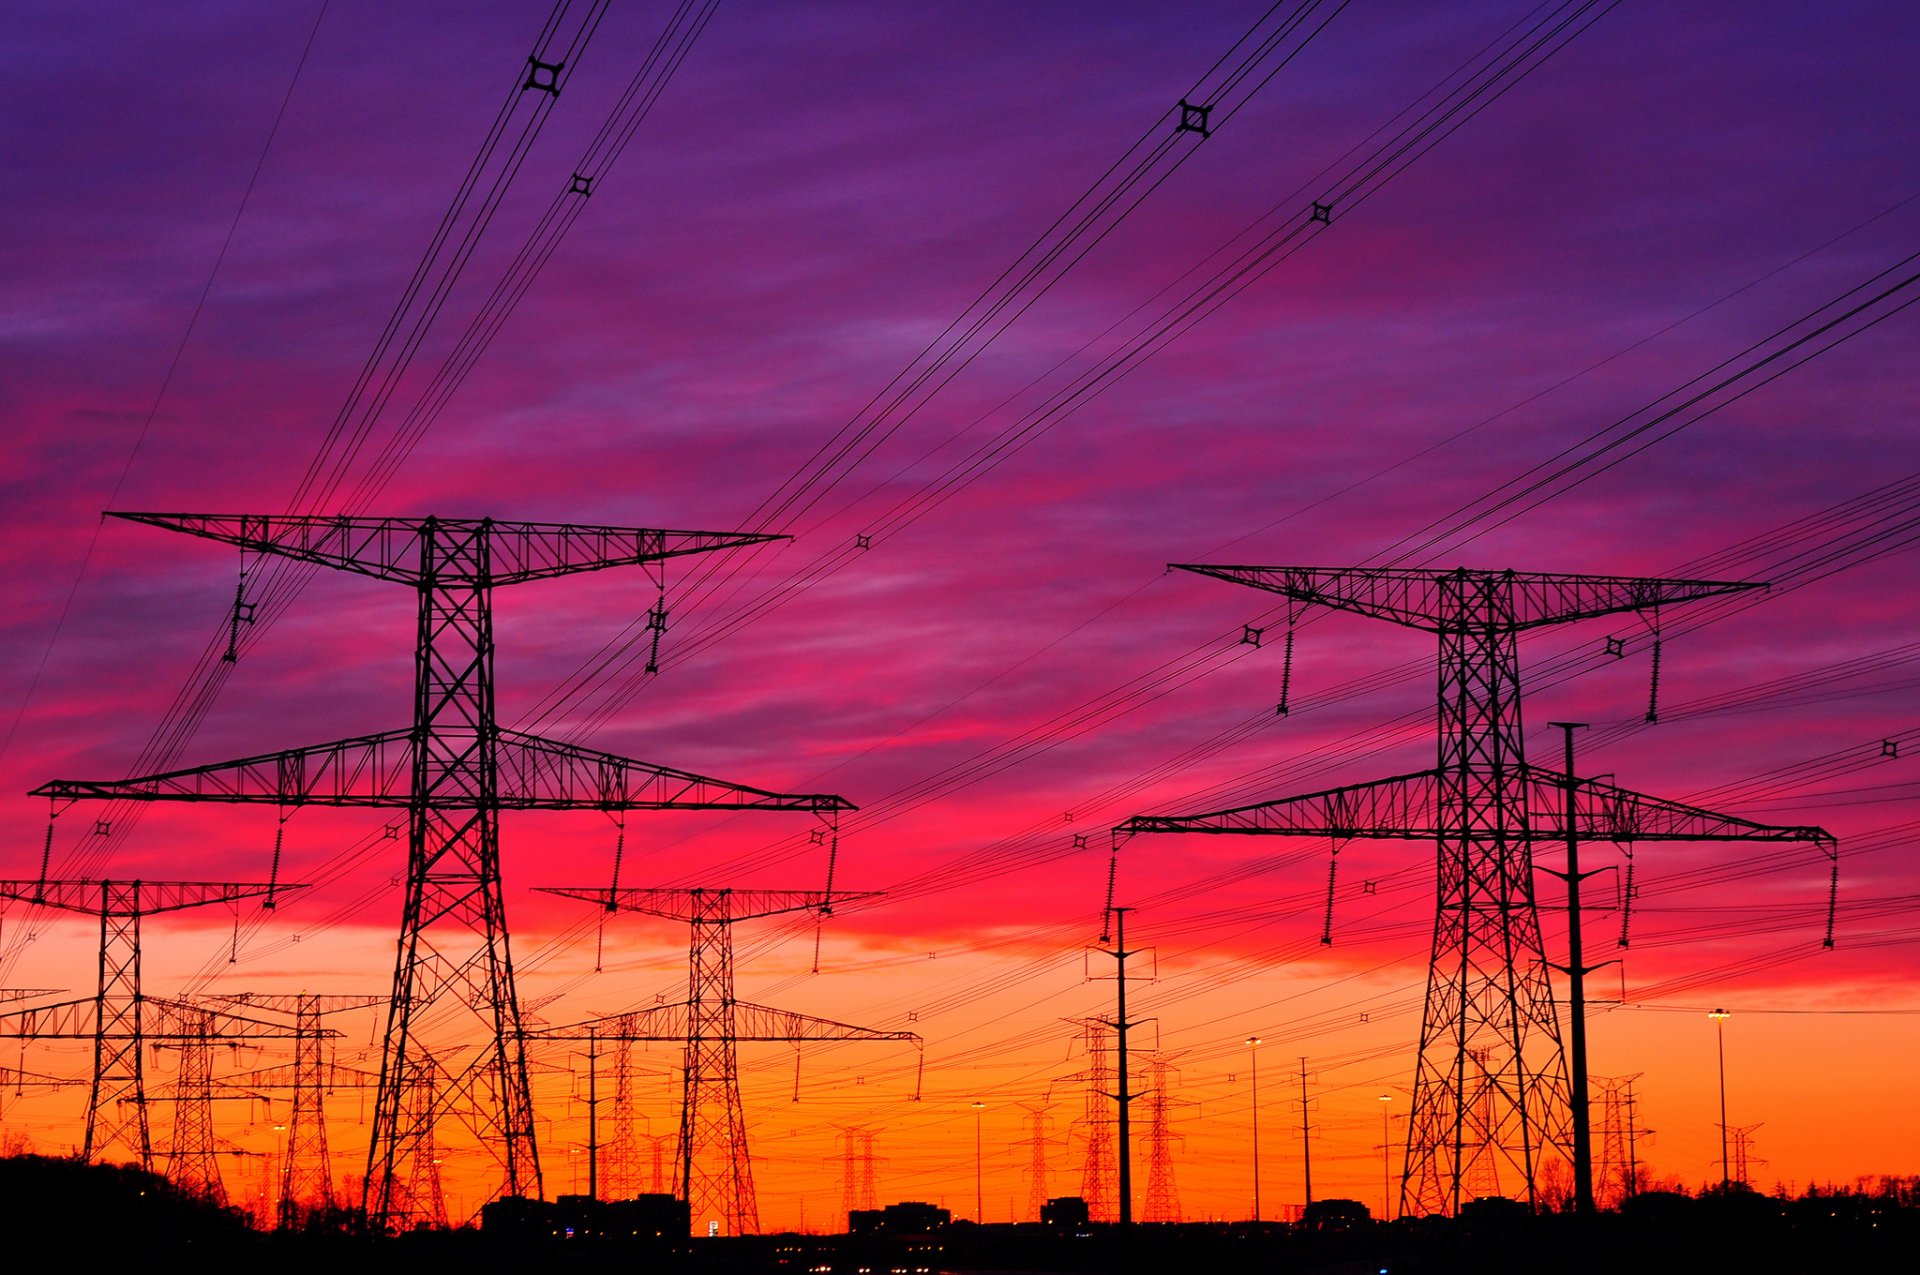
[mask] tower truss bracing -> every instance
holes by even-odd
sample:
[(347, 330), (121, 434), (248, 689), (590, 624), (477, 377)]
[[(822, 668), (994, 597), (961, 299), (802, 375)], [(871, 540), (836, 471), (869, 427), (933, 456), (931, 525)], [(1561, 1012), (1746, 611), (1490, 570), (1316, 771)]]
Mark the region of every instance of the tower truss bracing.
[(592, 1029), (603, 1040), (676, 1041), (683, 1045), (683, 1091), (674, 1192), (689, 1203), (691, 1225), (697, 1234), (714, 1222), (727, 1235), (757, 1234), (759, 1224), (739, 1081), (739, 1043), (848, 1040), (920, 1042), (917, 1034), (857, 1027), (737, 1000), (734, 996), (732, 928), (736, 922), (795, 912), (825, 913), (835, 904), (875, 895), (827, 891), (570, 887), (542, 887), (541, 892), (591, 902), (608, 911), (630, 911), (685, 922), (691, 927), (688, 1000), (544, 1033), (549, 1036), (577, 1037)]
[(1183, 1139), (1172, 1127), (1171, 1113), (1175, 1103), (1170, 1091), (1172, 1075), (1176, 1074), (1168, 1059), (1154, 1058), (1148, 1064), (1148, 1082), (1150, 1089), (1146, 1095), (1148, 1120), (1148, 1181), (1142, 1216), (1147, 1223), (1177, 1223), (1183, 1220), (1173, 1165), (1173, 1149)]
[(1167, 832), (1422, 840), (1436, 843), (1438, 880), (1429, 980), (1418, 1050), (1403, 1183), (1402, 1212), (1453, 1213), (1476, 1185), (1494, 1181), (1533, 1196), (1538, 1172), (1548, 1158), (1568, 1158), (1569, 1085), (1534, 893), (1533, 842), (1569, 836), (1614, 841), (1808, 841), (1837, 856), (1834, 840), (1822, 828), (1767, 825), (1529, 766), (1524, 755), (1518, 639), (1527, 630), (1630, 611), (1655, 620), (1661, 607), (1762, 587), (1753, 583), (1492, 571), (1192, 565), (1178, 568), (1281, 595), (1296, 604), (1318, 605), (1432, 632), (1439, 643), (1438, 764), (1429, 770), (1231, 809), (1176, 816), (1136, 816), (1116, 827), (1116, 834)]
[[(495, 716), (492, 592), (494, 588), (777, 540), (773, 535), (447, 519), (124, 513), (112, 516), (406, 586), (417, 595), (413, 721), (407, 728), (125, 780), (55, 781), (34, 791), (57, 800), (215, 801), (274, 805), (283, 812), (306, 804), (406, 809), (408, 860), (401, 928), (362, 1202), (375, 1226), (401, 1230), (417, 1220), (402, 1203), (426, 1122), (439, 1115), (407, 1100), (415, 1055), (459, 1042), (477, 1030), (487, 1043), (462, 1073), (435, 1087), (438, 1102), (461, 1101), (480, 1146), (499, 1160), (501, 1194), (540, 1195), (542, 1186), (521, 1010), (515, 989), (501, 885), (498, 822), (502, 809), (769, 809), (827, 811), (851, 808), (837, 796), (777, 794), (499, 728)], [(421, 1037), (428, 1023), (462, 1023), (431, 1042)]]
[(212, 1118), (214, 1025), (212, 1013), (198, 1009), (183, 1016), (182, 1037), (174, 1047), (178, 1054), (178, 1072), (174, 1088), (174, 1121), (167, 1176), (182, 1191), (222, 1206), (228, 1202), (218, 1163)]
[(1078, 1078), (1086, 1083), (1083, 1114), (1080, 1123), (1085, 1141), (1081, 1193), (1088, 1205), (1090, 1220), (1110, 1223), (1118, 1218), (1117, 1163), (1115, 1149), (1115, 1120), (1111, 1113), (1112, 1093), (1111, 1026), (1104, 1020), (1094, 1019), (1083, 1021), (1084, 1045), (1088, 1061), (1087, 1069)]
[(81, 1156), (88, 1161), (106, 1161), (117, 1147), (132, 1155), (141, 1168), (152, 1170), (154, 1161), (145, 1070), (148, 1044), (187, 1045), (214, 1029), (218, 1039), (282, 1039), (294, 1033), (278, 1024), (217, 1012), (217, 1030), (202, 1022), (207, 1011), (196, 1005), (144, 996), (141, 985), (141, 919), (146, 916), (267, 895), (276, 888), (284, 893), (306, 887), (265, 883), (153, 882), (79, 879), (57, 880), (0, 880), (0, 898), (100, 917), (100, 943), (97, 990), (93, 997), (0, 1012), (0, 1038), (27, 1040), (91, 1040), (93, 1063)]

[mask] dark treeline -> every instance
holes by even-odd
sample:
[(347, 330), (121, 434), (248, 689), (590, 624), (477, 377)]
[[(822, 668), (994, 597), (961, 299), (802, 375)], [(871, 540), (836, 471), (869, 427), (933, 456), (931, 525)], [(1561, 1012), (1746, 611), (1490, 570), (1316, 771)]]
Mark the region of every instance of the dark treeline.
[(1477, 1201), (1455, 1217), (1372, 1222), (1357, 1205), (1319, 1209), (1310, 1222), (1138, 1224), (1125, 1234), (1113, 1226), (975, 1225), (964, 1221), (914, 1234), (794, 1235), (688, 1239), (595, 1235), (590, 1227), (436, 1230), (376, 1240), (358, 1232), (349, 1211), (312, 1215), (302, 1231), (261, 1232), (241, 1212), (182, 1192), (160, 1177), (130, 1168), (27, 1155), (0, 1159), (0, 1219), (18, 1243), (40, 1241), (79, 1260), (118, 1255), (181, 1256), (262, 1262), (276, 1272), (320, 1271), (593, 1269), (612, 1264), (658, 1271), (748, 1275), (759, 1272), (1173, 1272), (1299, 1272), (1303, 1275), (1358, 1275), (1362, 1272), (1659, 1272), (1907, 1269), (1920, 1248), (1920, 1176), (1887, 1177), (1764, 1195), (1744, 1188), (1646, 1192), (1592, 1218), (1551, 1211), (1535, 1215), (1511, 1201)]

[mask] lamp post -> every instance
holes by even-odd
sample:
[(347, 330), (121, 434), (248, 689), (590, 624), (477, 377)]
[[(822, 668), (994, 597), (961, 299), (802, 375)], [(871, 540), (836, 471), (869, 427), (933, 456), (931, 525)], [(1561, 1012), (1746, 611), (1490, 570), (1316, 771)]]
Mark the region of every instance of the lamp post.
[(1391, 1219), (1392, 1205), (1390, 1186), (1390, 1117), (1387, 1105), (1393, 1100), (1391, 1094), (1380, 1094), (1378, 1100), (1381, 1104), (1383, 1133), (1382, 1138), (1383, 1205), (1381, 1217), (1383, 1221)]
[(1262, 1042), (1258, 1036), (1250, 1036), (1246, 1042), (1249, 1048), (1251, 1067), (1252, 1113), (1253, 1221), (1257, 1224), (1261, 1219), (1260, 1147), (1258, 1121), (1258, 1093), (1257, 1048)]
[(984, 1224), (983, 1188), (983, 1116), (985, 1105), (983, 1101), (976, 1101), (971, 1103), (976, 1115), (976, 1208), (975, 1217), (977, 1223)]
[(1717, 1007), (1708, 1015), (1716, 1024), (1719, 1081), (1720, 1121), (1722, 1148), (1722, 1187), (1724, 1195), (1730, 1188), (1730, 1166), (1726, 1104), (1725, 1062), (1724, 1055), (1724, 1021), (1730, 1016), (1727, 1010)]

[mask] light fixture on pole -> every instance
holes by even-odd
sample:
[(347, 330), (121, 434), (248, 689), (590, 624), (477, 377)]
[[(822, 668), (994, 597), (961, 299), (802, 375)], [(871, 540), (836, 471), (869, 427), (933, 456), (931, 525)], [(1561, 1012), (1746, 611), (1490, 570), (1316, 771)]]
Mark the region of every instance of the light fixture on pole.
[(1724, 1021), (1731, 1015), (1723, 1008), (1717, 1007), (1708, 1015), (1716, 1024), (1719, 1081), (1720, 1125), (1722, 1148), (1722, 1186), (1723, 1194), (1730, 1190), (1730, 1167), (1726, 1102), (1726, 1088), (1724, 1042)]
[(976, 1100), (972, 1105), (976, 1115), (976, 1207), (975, 1218), (977, 1223), (984, 1224), (983, 1187), (983, 1115), (986, 1103)]
[(1257, 1048), (1262, 1042), (1258, 1036), (1249, 1036), (1245, 1042), (1249, 1047), (1251, 1066), (1252, 1120), (1253, 1220), (1257, 1224), (1261, 1219), (1260, 1142), (1259, 1144)]
[(1392, 1201), (1390, 1189), (1390, 1118), (1387, 1104), (1393, 1100), (1391, 1094), (1380, 1094), (1378, 1100), (1381, 1104), (1382, 1118), (1382, 1171), (1383, 1175), (1382, 1220), (1390, 1220), (1392, 1211)]

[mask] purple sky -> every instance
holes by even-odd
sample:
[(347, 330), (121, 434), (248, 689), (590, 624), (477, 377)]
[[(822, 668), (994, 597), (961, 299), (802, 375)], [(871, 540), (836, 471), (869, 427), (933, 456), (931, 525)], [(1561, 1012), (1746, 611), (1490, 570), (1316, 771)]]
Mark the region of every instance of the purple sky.
[[(842, 976), (765, 982), (742, 994), (927, 1036), (929, 1104), (839, 1092), (887, 1125), (900, 1197), (966, 1196), (971, 1094), (1011, 1107), (1073, 1069), (1061, 1019), (1101, 1005), (1078, 954), (1098, 928), (1109, 826), (1132, 813), (1250, 802), (1431, 764), (1431, 639), (1354, 619), (1317, 617), (1298, 635), (1291, 718), (1275, 720), (1280, 626), (1257, 594), (1161, 570), (1168, 561), (1340, 564), (1383, 559), (1402, 538), (1688, 382), (1914, 251), (1920, 232), (1920, 12), (1908, 4), (1626, 4), (1177, 342), (940, 504), (738, 631), (673, 664), (731, 605), (672, 592), (667, 673), (605, 715), (576, 700), (538, 725), (618, 752), (769, 787), (841, 791), (867, 814), (842, 842), (842, 884), (898, 892), (828, 931)], [(96, 517), (101, 508), (281, 512), (393, 306), (539, 22), (526, 5), (380, 6), (333, 0), (171, 382), (154, 406), (308, 39), (317, 6), (22, 6), (10, 24), (0, 212), (0, 408), (5, 426), (0, 794), (6, 877), (36, 873), (46, 812), (20, 794), (45, 779), (126, 774), (231, 600), (230, 550)], [(498, 339), (373, 505), (375, 512), (734, 529), (928, 344), (1260, 16), (1252, 4), (759, 5), (727, 1)], [(1826, 870), (1812, 851), (1765, 876), (1738, 850), (1648, 851), (1643, 883), (1674, 877), (1671, 914), (1649, 909), (1624, 977), (1629, 999), (1770, 1009), (1912, 1006), (1914, 872), (1910, 759), (1851, 760), (1915, 727), (1913, 559), (1891, 553), (1665, 643), (1661, 725), (1597, 738), (1582, 767), (1678, 798), (1844, 754), (1714, 802), (1763, 820), (1827, 824), (1844, 838), (1840, 946), (1821, 955)], [(734, 604), (850, 543), (1011, 415), (988, 413), (1103, 335), (1271, 208), (1298, 219), (1327, 168), (1527, 11), (1524, 5), (1357, 2), (941, 393), (787, 530), (799, 538), (738, 577)], [(1165, 981), (1144, 993), (1205, 1117), (1230, 1126), (1247, 1108), (1229, 1073), (1249, 1030), (1327, 1059), (1329, 1139), (1351, 1135), (1359, 1195), (1376, 1089), (1407, 1083), (1431, 896), (1419, 848), (1355, 846), (1342, 881), (1401, 871), (1409, 889), (1340, 905), (1376, 918), (1328, 952), (1316, 945), (1325, 847), (1172, 837), (1128, 846), (1120, 875)], [(1421, 551), (1410, 564), (1664, 575), (1916, 472), (1916, 319), (1903, 313), (1507, 524)], [(399, 589), (322, 577), (243, 660), (181, 759), (186, 765), (405, 724), (412, 611)], [(382, 442), (572, 165), (666, 18), (663, 7), (614, 6), (374, 439)], [(1790, 1178), (1913, 1169), (1900, 1020), (1875, 1018), (1844, 1039), (1870, 1093), (1899, 1094), (1899, 1125), (1806, 1103), (1790, 1075), (1835, 1064), (1811, 1046), (1752, 1095), (1771, 1171)], [(501, 719), (526, 725), (546, 694), (654, 599), (634, 571), (501, 594)], [(812, 886), (822, 869), (800, 821), (667, 817), (630, 824), (631, 880)], [(1659, 1169), (1703, 1181), (1719, 1148), (1703, 1098), (1704, 1020), (1652, 1010), (1610, 1013), (1598, 1073), (1636, 1073), (1665, 1110)], [(233, 918), (175, 922), (183, 951), (154, 965), (180, 982), (384, 987), (396, 898), (352, 916), (318, 965), (275, 953), (200, 977)], [(118, 875), (255, 878), (265, 872), (270, 814), (151, 810), (106, 867)], [(1548, 719), (1634, 724), (1646, 710), (1648, 650), (1635, 620), (1573, 626), (1525, 645), (1528, 668), (1630, 634), (1629, 657), (1528, 699), (1529, 748), (1549, 761)], [(598, 816), (508, 822), (507, 876), (518, 954), (579, 919), (525, 888), (604, 876), (612, 832)], [(585, 1014), (674, 985), (679, 934), (636, 922), (630, 983), (593, 982), (591, 932), (538, 967)], [(935, 781), (1199, 652), (1202, 670), (963, 786)], [(805, 1163), (833, 1117), (813, 1112), (785, 1131), (806, 1153), (769, 1152), (762, 1213), (793, 1225)], [(1242, 1210), (1232, 1149), (1196, 1132), (1188, 1170), (1193, 1215)], [(373, 825), (315, 811), (290, 824), (289, 873), (313, 873)], [(1312, 1015), (1345, 1013), (1323, 976), (1373, 969), (1394, 1014), (1308, 1036)], [(92, 968), (23, 952), (16, 906), (0, 939), (6, 985), (86, 987)], [(70, 1112), (51, 1097), (18, 1117), (47, 1146), (64, 1140)], [(806, 969), (812, 936), (754, 950), (773, 976)], [(1710, 574), (1801, 580), (1751, 546)], [(1737, 711), (1687, 716), (1683, 706), (1782, 678)], [(81, 864), (83, 811), (62, 822), (55, 871)], [(325, 893), (336, 906), (398, 867), (376, 862)], [(1860, 515), (1861, 534), (1907, 535), (1892, 504)], [(1001, 1150), (999, 1196), (1025, 1197), (1018, 1152)], [(961, 962), (934, 981), (904, 959), (939, 949)], [(1795, 960), (1739, 975), (1716, 973), (1789, 945)], [(1728, 881), (1681, 890), (1680, 872), (1720, 862)], [(315, 938), (329, 906), (277, 918)], [(1271, 625), (1261, 650), (1235, 644), (1242, 623)], [(1814, 551), (1840, 529), (1821, 523), (1787, 551)], [(1777, 935), (1738, 910), (1782, 907)], [(1399, 668), (1365, 695), (1332, 692)]]

